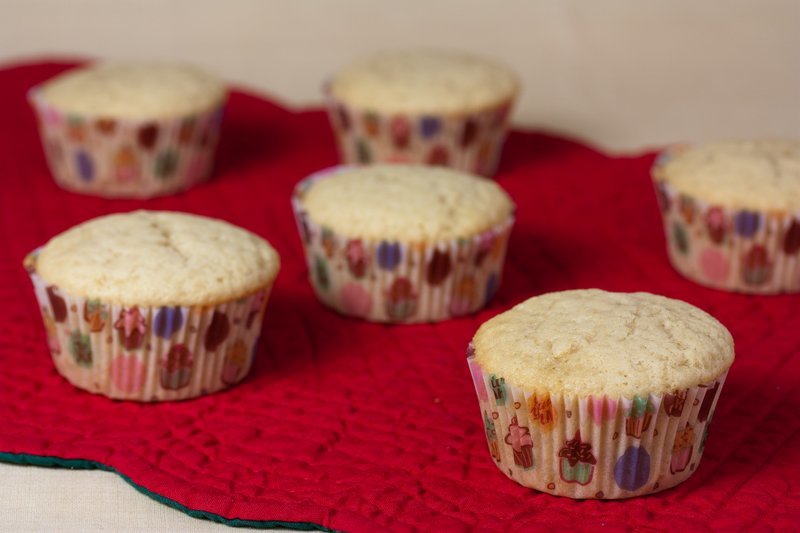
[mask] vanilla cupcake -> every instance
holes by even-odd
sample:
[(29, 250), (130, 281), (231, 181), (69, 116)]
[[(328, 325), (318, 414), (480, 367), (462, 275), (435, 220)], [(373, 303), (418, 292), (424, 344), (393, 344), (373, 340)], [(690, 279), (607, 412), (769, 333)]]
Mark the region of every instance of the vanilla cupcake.
[(734, 357), (733, 340), (726, 328), (708, 314), (684, 302), (646, 293), (613, 293), (597, 290), (576, 290), (542, 295), (528, 300), (486, 322), (479, 328), (468, 350), (468, 361), (476, 388), (491, 456), (501, 471), (516, 482), (541, 491), (574, 498), (618, 499), (652, 493), (675, 486), (689, 477), (698, 467), (718, 397)]
[(45, 324), (49, 347), (57, 370), (76, 387), (115, 398), (142, 401), (182, 400), (217, 391), (241, 381), (249, 371), (269, 293), (279, 269), (279, 256), (266, 241), (247, 231), (218, 220), (183, 213), (138, 211), (100, 217), (71, 228), (25, 258)]
[(336, 133), (343, 163), (397, 162), (447, 166), (485, 176), (493, 176), (506, 134), (509, 112), (518, 92), (517, 76), (506, 67), (495, 62), (454, 51), (416, 49), (380, 53), (354, 63), (340, 70), (332, 79), (326, 89), (330, 117)]
[(107, 197), (145, 198), (173, 193), (190, 187), (207, 179), (211, 171), (227, 92), (225, 85), (220, 79), (190, 66), (153, 63), (110, 63), (93, 65), (70, 70), (32, 89), (28, 96), (38, 116), (40, 133), (49, 167), (57, 183), (64, 188), (77, 192)]
[(470, 313), (482, 308), (499, 288), (508, 237), (513, 223), (514, 205), (506, 193), (493, 182), (454, 170), (412, 165), (376, 165), (365, 167), (339, 167), (317, 173), (298, 184), (293, 197), (293, 205), (307, 258), (311, 283), (322, 302), (344, 314), (381, 322), (430, 322)]
[(800, 292), (800, 154), (800, 141), (727, 141), (692, 147), (680, 147), (669, 150), (660, 157), (652, 171), (662, 212), (670, 259), (674, 267), (686, 277), (706, 286), (727, 290), (754, 293)]

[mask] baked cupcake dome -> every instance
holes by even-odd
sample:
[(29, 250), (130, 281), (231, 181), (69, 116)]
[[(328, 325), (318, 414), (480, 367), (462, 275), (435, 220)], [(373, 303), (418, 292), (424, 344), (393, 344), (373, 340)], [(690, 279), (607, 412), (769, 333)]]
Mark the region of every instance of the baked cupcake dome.
[(704, 285), (725, 290), (756, 293), (800, 292), (800, 154), (800, 141), (774, 141), (724, 141), (693, 147), (677, 147), (664, 152), (653, 167), (653, 176), (664, 222), (670, 260), (675, 268), (686, 277)]
[(688, 478), (699, 464), (716, 401), (734, 357), (731, 333), (710, 315), (686, 303), (646, 293), (613, 293), (597, 290), (576, 290), (546, 294), (530, 299), (484, 323), (474, 337), (467, 358), (474, 379), (491, 454), (498, 467), (518, 483), (548, 493), (576, 498), (627, 498), (670, 488)]
[(127, 197), (144, 198), (172, 193), (187, 188), (208, 178), (212, 167), (227, 91), (224, 83), (219, 79), (191, 66), (159, 63), (109, 63), (92, 65), (70, 70), (32, 89), (29, 98), (38, 116), (40, 133), (51, 172), (59, 185), (72, 191), (108, 197)]
[(516, 76), (510, 69), (493, 61), (454, 51), (427, 49), (412, 49), (379, 53), (346, 66), (335, 75), (326, 89), (331, 120), (336, 131), (343, 163), (401, 162), (447, 166), (485, 176), (493, 176), (506, 133), (509, 112), (518, 92), (519, 85)]
[(77, 387), (114, 398), (147, 401), (186, 399), (223, 389), (243, 379), (249, 370), (269, 292), (279, 269), (279, 256), (266, 241), (247, 231), (218, 220), (183, 213), (139, 211), (100, 217), (69, 229), (26, 258), (42, 313), (53, 359), (58, 371)]
[(507, 242), (513, 222), (514, 203), (499, 186), (482, 178), (448, 169), (410, 165), (376, 165), (365, 167), (338, 167), (315, 174), (298, 184), (292, 200), (307, 258), (311, 283), (322, 302), (344, 314), (382, 322), (417, 322), (436, 321), (473, 312), (485, 305), (499, 287)]

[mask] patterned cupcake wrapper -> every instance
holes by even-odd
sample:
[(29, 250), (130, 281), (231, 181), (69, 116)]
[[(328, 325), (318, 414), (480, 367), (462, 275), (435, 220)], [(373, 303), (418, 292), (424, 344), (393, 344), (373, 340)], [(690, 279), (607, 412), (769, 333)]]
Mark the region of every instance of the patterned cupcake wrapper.
[(342, 313), (371, 321), (409, 323), (439, 321), (475, 312), (485, 306), (499, 288), (509, 235), (514, 221), (513, 216), (501, 224), (474, 236), (430, 243), (419, 243), (355, 238), (337, 233), (314, 222), (303, 208), (301, 198), (304, 192), (312, 183), (348, 168), (344, 166), (318, 172), (298, 184), (293, 195), (292, 203), (306, 256), (311, 283), (319, 299), (326, 305)]
[(66, 114), (49, 105), (38, 87), (29, 91), (29, 100), (37, 115), (40, 135), (49, 167), (56, 181), (61, 187), (75, 192), (106, 197), (146, 198), (168, 194), (186, 189), (206, 180), (210, 177), (224, 109), (224, 101), (212, 109), (196, 114), (147, 121)]
[(656, 492), (675, 486), (689, 477), (699, 466), (709, 427), (727, 371), (710, 383), (667, 394), (651, 394), (632, 398), (574, 397), (554, 394), (536, 395), (508, 384), (503, 377), (486, 373), (475, 360), (471, 345), (468, 362), (478, 396), (485, 433), (493, 461), (505, 475), (524, 486), (556, 495), (579, 499), (622, 499)]
[(652, 171), (656, 193), (663, 219), (669, 258), (675, 269), (686, 277), (705, 286), (732, 291), (764, 294), (800, 291), (800, 212), (771, 212), (735, 209), (709, 203), (678, 191), (663, 179), (659, 168), (681, 147), (663, 152)]
[(36, 272), (37, 250), (25, 258), (43, 318), (50, 351), (57, 370), (76, 387), (113, 398), (148, 402), (188, 399), (224, 389), (244, 379), (251, 366), (271, 285), (247, 296), (212, 306), (168, 307), (122, 306), (72, 295), (42, 279)]
[(326, 83), (324, 91), (330, 119), (337, 138), (341, 159), (345, 164), (396, 163), (407, 163), (445, 166), (491, 178), (495, 174), (508, 128), (508, 120), (514, 97), (497, 105), (475, 113), (442, 115), (386, 114), (352, 107), (335, 98)]

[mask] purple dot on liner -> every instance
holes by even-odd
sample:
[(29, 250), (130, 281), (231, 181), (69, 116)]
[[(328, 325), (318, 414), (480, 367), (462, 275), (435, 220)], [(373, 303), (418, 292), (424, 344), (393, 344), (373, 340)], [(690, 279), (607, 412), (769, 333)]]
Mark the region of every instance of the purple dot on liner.
[(635, 491), (645, 485), (650, 475), (650, 456), (644, 447), (630, 446), (617, 461), (614, 470), (614, 477), (617, 484), (620, 488), (631, 491)]
[(496, 273), (492, 273), (489, 277), (487, 281), (485, 292), (485, 305), (487, 305), (497, 292), (498, 288), (498, 277)]
[(94, 176), (94, 165), (89, 155), (84, 151), (81, 150), (76, 153), (76, 163), (79, 175), (83, 181), (90, 182)]
[(402, 254), (400, 244), (396, 242), (381, 241), (376, 252), (378, 264), (382, 269), (391, 271), (400, 263)]
[(423, 117), (420, 124), (420, 128), (421, 134), (423, 138), (428, 138), (432, 137), (438, 133), (441, 128), (441, 121), (438, 117), (434, 117)]
[(163, 307), (157, 312), (153, 326), (155, 334), (163, 338), (168, 339), (183, 326), (183, 314), (180, 307)]
[(758, 230), (760, 226), (760, 217), (759, 213), (750, 211), (741, 211), (735, 215), (734, 223), (737, 234), (743, 237), (752, 237)]

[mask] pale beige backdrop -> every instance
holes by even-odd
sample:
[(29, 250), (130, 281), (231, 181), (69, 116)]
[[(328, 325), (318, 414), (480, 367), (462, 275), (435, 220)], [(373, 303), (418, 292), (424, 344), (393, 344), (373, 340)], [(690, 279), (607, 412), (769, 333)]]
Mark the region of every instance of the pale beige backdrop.
[[(524, 83), (524, 95), (515, 116), (516, 124), (568, 134), (614, 150), (635, 150), (676, 141), (749, 136), (800, 136), (800, 0), (675, 0), (658, 2), (637, 0), (513, 0), (493, 1), (437, 0), (393, 1), (361, 0), (91, 0), (0, 0), (0, 65), (48, 55), (118, 58), (160, 58), (190, 61), (216, 71), (237, 84), (275, 96), (294, 106), (319, 105), (321, 81), (337, 67), (355, 56), (377, 49), (411, 45), (432, 45), (459, 48), (501, 58), (519, 71)], [(9, 531), (48, 530), (220, 531), (224, 527), (194, 520), (138, 494), (116, 476), (99, 472), (73, 472), (0, 465), (0, 529)]]
[(0, 63), (50, 53), (116, 58), (166, 58), (190, 61), (217, 71), (230, 80), (276, 96), (293, 105), (319, 104), (321, 82), (336, 66), (373, 49), (412, 45), (433, 45), (460, 48), (501, 58), (518, 70), (524, 81), (524, 93), (515, 119), (520, 124), (569, 134), (612, 149), (633, 149), (676, 141), (748, 136), (800, 136), (800, 3), (796, 0), (675, 0), (658, 2), (635, 0), (523, 0), (483, 1), (445, 0), (390, 1), (362, 0), (114, 0), (6, 0), (0, 4)]

